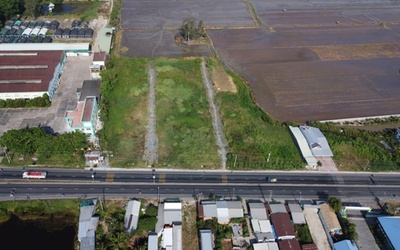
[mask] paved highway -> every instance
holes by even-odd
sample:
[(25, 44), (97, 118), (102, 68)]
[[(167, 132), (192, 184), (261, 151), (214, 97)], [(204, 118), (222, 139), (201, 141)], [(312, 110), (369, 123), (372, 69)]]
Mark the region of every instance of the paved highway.
[[(48, 172), (46, 180), (32, 180), (22, 179), (22, 172), (28, 169), (4, 168), (0, 173), (0, 199), (50, 198), (94, 196), (139, 197), (187, 197), (200, 196), (204, 198), (213, 195), (229, 197), (238, 196), (246, 198), (263, 198), (267, 200), (278, 198), (291, 199), (326, 199), (328, 195), (351, 199), (364, 199), (373, 200), (377, 198), (384, 199), (397, 199), (400, 195), (400, 186), (398, 182), (400, 174), (394, 173), (328, 173), (306, 172), (256, 172), (202, 171), (183, 171), (149, 170), (121, 171), (85, 170), (41, 169)], [(266, 183), (266, 177), (278, 178), (276, 183)]]
[[(225, 171), (189, 171), (141, 170), (129, 171), (125, 170), (119, 171), (107, 170), (85, 170), (45, 169), (35, 169), (35, 171), (47, 171), (47, 176), (46, 181), (83, 182), (90, 181), (128, 183), (177, 183), (181, 184), (185, 183), (189, 184), (196, 183), (211, 183), (262, 184), (266, 183), (267, 177), (276, 178), (279, 184), (321, 184), (362, 185), (391, 185), (396, 186), (400, 185), (399, 179), (400, 174), (396, 173), (331, 173), (309, 172), (249, 172), (239, 171), (235, 172)], [(29, 169), (13, 168), (4, 168), (0, 173), (0, 180), (5, 181), (18, 180), (22, 180), (22, 173)]]

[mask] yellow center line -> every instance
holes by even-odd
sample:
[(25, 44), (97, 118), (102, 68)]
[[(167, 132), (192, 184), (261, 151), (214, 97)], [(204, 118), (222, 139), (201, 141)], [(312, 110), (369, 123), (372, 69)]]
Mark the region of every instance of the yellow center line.
[(166, 174), (159, 174), (159, 182), (161, 183), (165, 183), (166, 181)]
[(228, 183), (228, 180), (227, 175), (222, 175), (221, 178), (222, 179), (222, 183)]
[(113, 182), (114, 181), (115, 173), (107, 173), (106, 178), (106, 182)]

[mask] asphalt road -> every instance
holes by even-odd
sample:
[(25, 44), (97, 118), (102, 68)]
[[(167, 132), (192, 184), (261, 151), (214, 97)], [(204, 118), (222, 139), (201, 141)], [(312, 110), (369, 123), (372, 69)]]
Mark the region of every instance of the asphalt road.
[[(199, 196), (203, 198), (214, 196), (253, 198), (262, 198), (266, 200), (277, 199), (325, 199), (329, 196), (335, 196), (344, 198), (348, 200), (357, 199), (371, 200), (382, 199), (397, 199), (400, 195), (399, 174), (393, 173), (326, 173), (304, 172), (254, 172), (188, 171), (161, 171), (157, 170), (127, 171), (114, 171), (42, 169), (48, 172), (46, 180), (32, 180), (22, 179), (22, 172), (27, 170), (11, 168), (5, 168), (0, 173), (0, 199), (68, 198), (100, 196), (111, 197), (183, 197), (190, 197)], [(266, 177), (277, 178), (277, 183), (266, 183)]]
[[(276, 178), (279, 184), (306, 184), (315, 185), (319, 184), (328, 185), (387, 185), (400, 186), (399, 178), (400, 174), (394, 173), (331, 173), (309, 172), (249, 172), (239, 171), (235, 172), (227, 171), (183, 171), (149, 170), (123, 171), (87, 170), (41, 169), (35, 169), (35, 171), (47, 171), (47, 176), (46, 181), (82, 182), (91, 181), (117, 183), (139, 183), (144, 184), (159, 183), (198, 184), (211, 183), (234, 184), (263, 184), (267, 183), (267, 177)], [(0, 181), (10, 180), (27, 181), (22, 179), (22, 173), (30, 169), (12, 168), (4, 168), (0, 173)]]

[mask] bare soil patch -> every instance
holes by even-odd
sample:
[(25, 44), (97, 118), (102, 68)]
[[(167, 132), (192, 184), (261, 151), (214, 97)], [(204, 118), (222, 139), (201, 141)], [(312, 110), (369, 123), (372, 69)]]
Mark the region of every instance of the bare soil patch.
[(186, 250), (198, 249), (199, 247), (198, 235), (197, 224), (197, 211), (196, 202), (193, 200), (185, 200), (183, 201), (182, 212), (182, 230), (183, 228), (182, 237), (183, 249)]
[(237, 91), (236, 85), (234, 83), (232, 79), (226, 72), (221, 65), (216, 67), (215, 66), (212, 72), (212, 81), (214, 84), (216, 90), (222, 92), (229, 92), (236, 93)]
[(384, 58), (393, 58), (400, 57), (400, 51), (398, 45), (392, 44), (355, 44), (353, 45), (340, 45), (324, 46), (320, 46), (310, 47), (311, 50), (315, 52), (319, 56), (321, 60), (354, 60), (361, 59)]

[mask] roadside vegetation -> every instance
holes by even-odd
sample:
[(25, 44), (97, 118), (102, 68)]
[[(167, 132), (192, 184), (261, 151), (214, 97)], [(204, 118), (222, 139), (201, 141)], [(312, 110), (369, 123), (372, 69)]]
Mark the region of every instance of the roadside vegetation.
[[(237, 93), (225, 92), (219, 92), (216, 96), (224, 127), (224, 131), (228, 141), (229, 152), (227, 166), (230, 169), (278, 169), (282, 170), (301, 169), (304, 165), (298, 149), (295, 144), (286, 125), (278, 122), (274, 120), (267, 115), (253, 102), (250, 91), (244, 80), (232, 72), (228, 72), (232, 78), (237, 88)], [(208, 64), (211, 69), (218, 63), (214, 60), (209, 60)]]
[(97, 213), (100, 217), (100, 221), (96, 233), (96, 249), (147, 249), (147, 239), (149, 231), (154, 231), (157, 220), (158, 207), (142, 198), (141, 203), (141, 208), (144, 208), (144, 211), (140, 210), (138, 225), (137, 230), (128, 234), (124, 229), (124, 216), (125, 216), (127, 200), (112, 200), (108, 201), (104, 204), (104, 208), (98, 205)]
[[(332, 123), (315, 123), (315, 122), (310, 125), (320, 128), (326, 137), (333, 152), (334, 156), (333, 158), (339, 170), (352, 171), (399, 171), (400, 157), (399, 143), (396, 138), (395, 133), (395, 129), (387, 129), (375, 131), (368, 131), (358, 127), (354, 128), (344, 125), (340, 125)], [(365, 125), (371, 126), (373, 124), (382, 124), (385, 120), (375, 120), (374, 123), (370, 123), (373, 121), (366, 121)], [(385, 122), (389, 123), (393, 120), (398, 120), (398, 118), (390, 118)]]
[(101, 109), (100, 118), (104, 124), (103, 129), (98, 133), (102, 147), (113, 152), (113, 157), (110, 158), (110, 165), (117, 167), (140, 167), (145, 165), (141, 159), (144, 153), (143, 148), (146, 132), (145, 128), (147, 123), (148, 89), (147, 60), (141, 59), (113, 58), (107, 65), (107, 70), (101, 72), (102, 78), (101, 89), (102, 97), (100, 105)]
[(51, 103), (47, 94), (43, 94), (43, 96), (42, 97), (38, 97), (31, 99), (5, 99), (7, 100), (0, 99), (0, 108), (28, 108), (33, 107), (31, 108), (42, 107), (50, 107)]
[(7, 147), (7, 157), (3, 158), (2, 164), (14, 166), (25, 165), (40, 165), (44, 164), (49, 165), (66, 165), (81, 166), (84, 162), (84, 152), (88, 147), (88, 143), (84, 134), (77, 132), (58, 134), (54, 134), (45, 127), (39, 127), (31, 128), (27, 127), (23, 129), (15, 129), (6, 131), (0, 138), (0, 146)]

